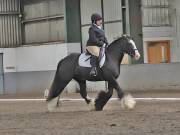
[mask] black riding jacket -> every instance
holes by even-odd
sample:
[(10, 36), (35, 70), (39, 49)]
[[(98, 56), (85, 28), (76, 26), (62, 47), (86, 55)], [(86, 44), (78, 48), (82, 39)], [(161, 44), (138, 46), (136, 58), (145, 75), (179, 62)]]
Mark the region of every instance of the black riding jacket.
[(105, 36), (105, 34), (104, 30), (97, 27), (96, 25), (92, 24), (92, 25), (89, 29), (89, 38), (87, 42), (87, 46), (92, 46), (97, 45), (95, 46), (102, 47), (103, 45), (104, 44), (108, 44), (107, 39)]

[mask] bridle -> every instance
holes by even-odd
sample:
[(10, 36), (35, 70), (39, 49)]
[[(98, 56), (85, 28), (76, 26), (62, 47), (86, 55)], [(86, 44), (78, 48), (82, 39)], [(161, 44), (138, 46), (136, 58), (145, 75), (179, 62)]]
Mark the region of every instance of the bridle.
[[(139, 53), (139, 52), (133, 40), (131, 38), (129, 41), (132, 45), (133, 47), (134, 52), (135, 50), (135, 54), (138, 53)], [(134, 56), (131, 51), (130, 54), (130, 55)]]

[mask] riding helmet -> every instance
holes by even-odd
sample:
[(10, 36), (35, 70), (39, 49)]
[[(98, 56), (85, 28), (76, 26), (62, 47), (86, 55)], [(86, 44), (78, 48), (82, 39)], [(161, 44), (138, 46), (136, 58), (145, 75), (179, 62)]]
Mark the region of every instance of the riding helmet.
[(93, 15), (92, 13), (91, 19), (92, 23), (96, 23), (96, 21), (102, 20), (102, 16), (100, 14), (96, 13), (94, 13)]

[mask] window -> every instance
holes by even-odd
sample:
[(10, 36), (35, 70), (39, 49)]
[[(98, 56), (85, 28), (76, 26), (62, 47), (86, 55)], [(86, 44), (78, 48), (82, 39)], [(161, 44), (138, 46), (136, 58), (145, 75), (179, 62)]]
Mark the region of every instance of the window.
[(142, 0), (142, 4), (143, 20), (143, 25), (144, 27), (155, 26), (155, 27), (160, 26), (168, 26), (170, 25), (169, 10), (169, 4), (168, 0)]
[(23, 12), (23, 19), (22, 23), (23, 27), (23, 43), (26, 44), (38, 43), (55, 42), (60, 42), (58, 41), (64, 42), (65, 38), (65, 31), (64, 12), (64, 0), (23, 0), (23, 4), (22, 8)]

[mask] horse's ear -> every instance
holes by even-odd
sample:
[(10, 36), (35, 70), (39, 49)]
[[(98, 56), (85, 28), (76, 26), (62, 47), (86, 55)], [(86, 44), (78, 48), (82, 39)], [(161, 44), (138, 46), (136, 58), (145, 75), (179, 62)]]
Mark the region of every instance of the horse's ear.
[(122, 34), (121, 37), (126, 37), (126, 34)]
[(129, 38), (130, 36), (127, 34), (122, 34), (121, 36), (125, 38)]

